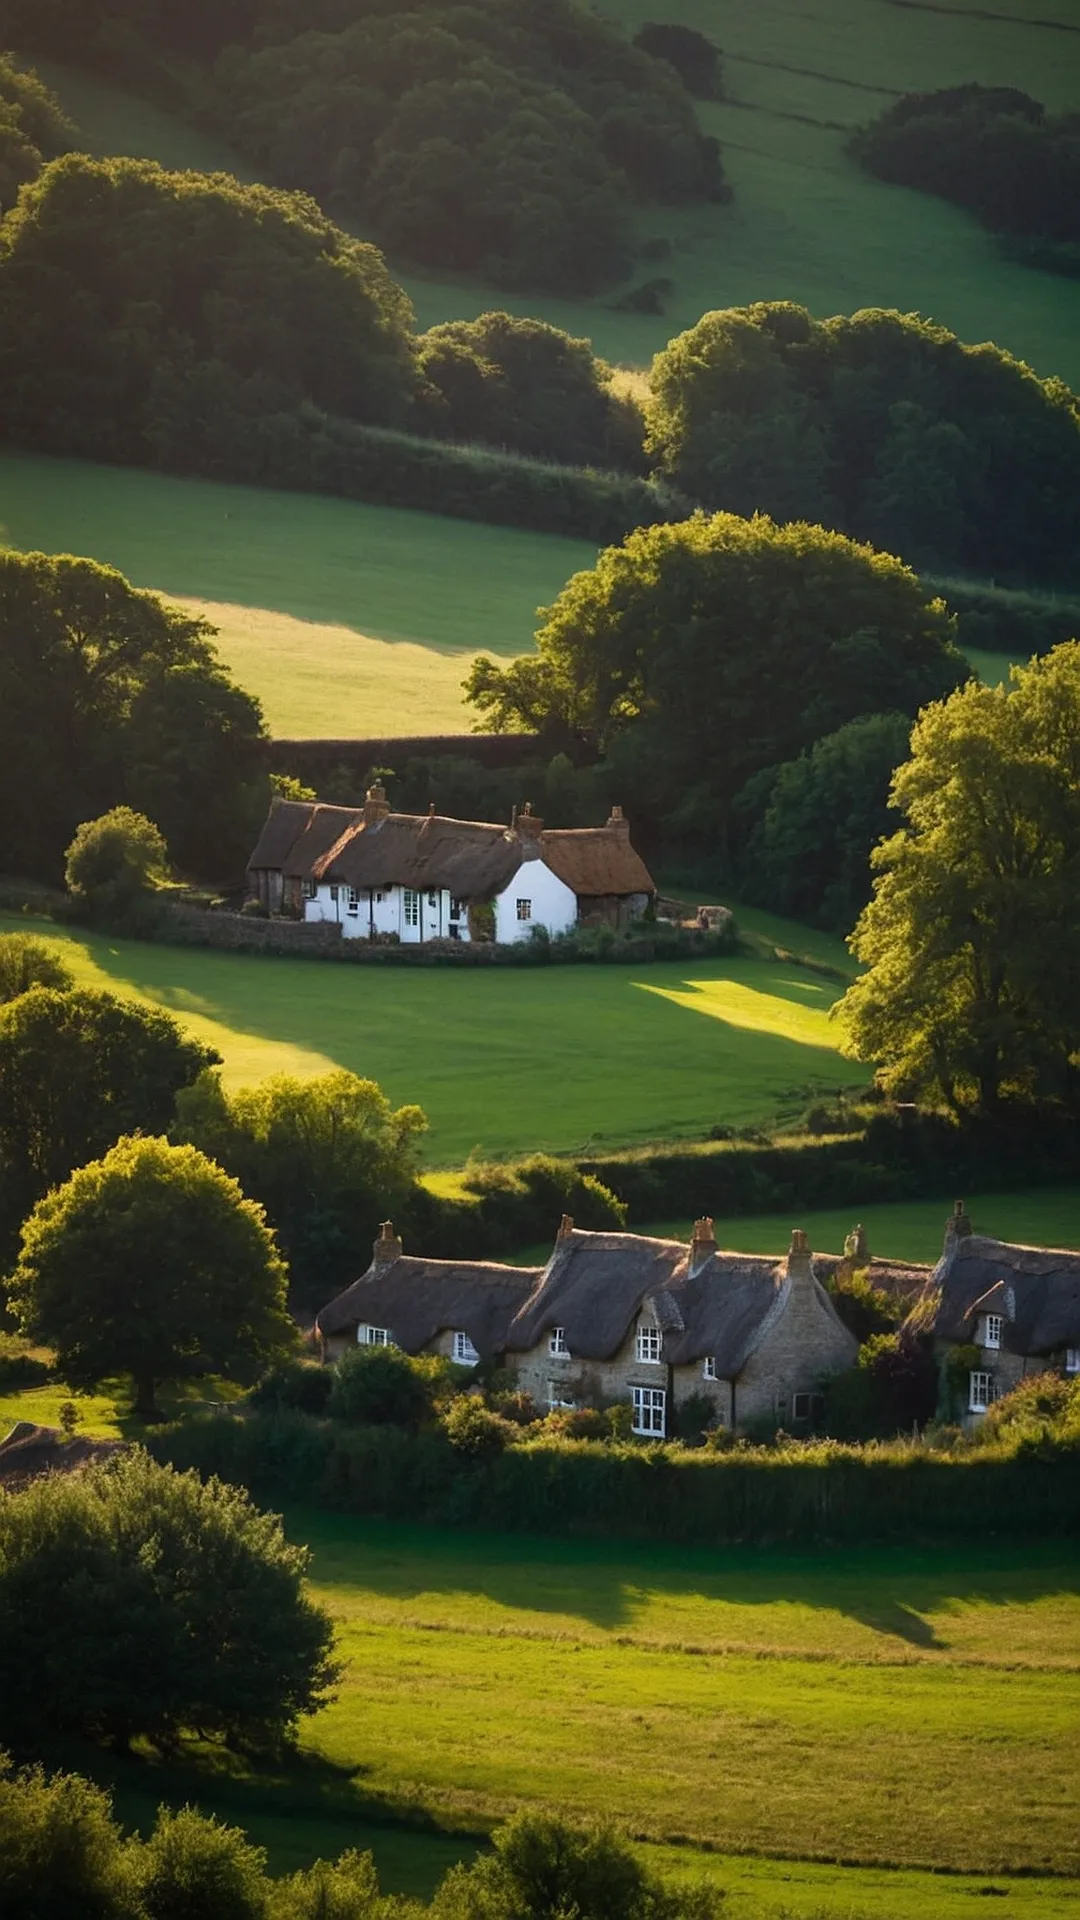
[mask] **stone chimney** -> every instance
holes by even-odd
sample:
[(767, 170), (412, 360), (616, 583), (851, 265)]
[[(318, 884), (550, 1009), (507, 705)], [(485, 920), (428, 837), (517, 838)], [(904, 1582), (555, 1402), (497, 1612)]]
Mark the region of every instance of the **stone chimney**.
[(526, 802), (520, 811), (515, 808), (512, 823), (513, 830), (522, 838), (537, 841), (543, 833), (543, 819), (532, 812), (531, 802)]
[(574, 1230), (574, 1222), (573, 1217), (563, 1213), (555, 1240), (557, 1245), (571, 1237)]
[(947, 1251), (951, 1243), (973, 1235), (973, 1226), (963, 1200), (958, 1199), (954, 1204), (954, 1208), (946, 1223), (945, 1246)]
[(629, 840), (630, 828), (628, 820), (624, 816), (621, 805), (612, 805), (611, 812), (606, 824), (607, 828), (616, 832), (624, 839)]
[(796, 1228), (792, 1230), (790, 1246), (786, 1264), (787, 1277), (795, 1284), (812, 1282), (813, 1278), (811, 1259), (811, 1251), (807, 1234), (803, 1229)]
[(381, 1224), (379, 1234), (373, 1244), (373, 1267), (378, 1270), (387, 1268), (402, 1255), (403, 1248), (401, 1239), (395, 1235), (392, 1222), (388, 1220)]
[(690, 1255), (690, 1272), (694, 1272), (710, 1258), (717, 1250), (713, 1218), (703, 1217), (694, 1221)]
[(376, 826), (388, 817), (390, 809), (385, 789), (381, 782), (376, 782), (366, 792), (363, 813), (365, 827)]

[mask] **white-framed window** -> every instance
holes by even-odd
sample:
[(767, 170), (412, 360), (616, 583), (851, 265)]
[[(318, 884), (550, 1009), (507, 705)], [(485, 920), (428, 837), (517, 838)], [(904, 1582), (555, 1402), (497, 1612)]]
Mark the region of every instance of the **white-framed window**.
[(547, 1402), (549, 1410), (575, 1410), (577, 1404), (572, 1398), (567, 1397), (565, 1383), (554, 1380), (548, 1380), (548, 1398)]
[(429, 908), (433, 909), (437, 907), (438, 903), (438, 894), (434, 891), (429, 891), (427, 896)]
[(995, 1314), (987, 1314), (985, 1318), (984, 1339), (982, 1344), (988, 1349), (1000, 1349), (1003, 1326), (1003, 1317)]
[(1066, 1373), (1071, 1374), (1080, 1373), (1080, 1347), (1070, 1347), (1065, 1349), (1065, 1359), (1064, 1363)]
[(358, 914), (359, 902), (359, 895), (357, 890), (350, 885), (347, 890), (347, 910), (350, 915), (355, 916)]
[(665, 1390), (648, 1387), (633, 1387), (632, 1392), (632, 1430), (639, 1434), (664, 1437), (666, 1428), (665, 1414), (666, 1404)]
[(459, 921), (465, 918), (467, 914), (467, 903), (463, 898), (451, 897), (449, 915), (450, 921)]
[(569, 1356), (569, 1350), (566, 1339), (565, 1328), (561, 1326), (556, 1326), (551, 1329), (549, 1340), (549, 1353), (554, 1356)]
[(374, 893), (374, 900), (376, 904), (383, 904), (385, 896), (383, 890), (376, 890)]
[(995, 1396), (993, 1375), (987, 1371), (974, 1370), (969, 1373), (969, 1412), (985, 1411), (993, 1402)]
[(313, 900), (317, 899), (318, 889), (316, 881), (309, 879), (302, 882), (302, 892), (304, 899)]
[(792, 1399), (792, 1418), (794, 1423), (809, 1423), (821, 1418), (824, 1412), (824, 1400), (821, 1394), (808, 1391), (794, 1392)]
[(654, 1322), (642, 1322), (638, 1326), (636, 1340), (636, 1361), (647, 1363), (660, 1363), (662, 1356), (662, 1336), (660, 1328)]
[(338, 884), (331, 884), (329, 888), (330, 899), (335, 902), (339, 899), (339, 888)]
[(715, 1357), (710, 1355), (704, 1358), (702, 1372), (702, 1376), (705, 1380), (714, 1381), (718, 1378)]
[(360, 1345), (388, 1347), (392, 1343), (388, 1329), (364, 1323), (360, 1323), (357, 1329), (357, 1340)]
[(458, 1330), (453, 1333), (452, 1346), (452, 1358), (458, 1364), (474, 1365), (478, 1363), (480, 1356), (471, 1339), (466, 1332)]
[(418, 927), (420, 918), (420, 896), (417, 890), (406, 888), (404, 892), (404, 918), (406, 926), (413, 927)]
[(519, 922), (529, 922), (532, 917), (532, 900), (527, 898), (516, 898), (516, 917)]

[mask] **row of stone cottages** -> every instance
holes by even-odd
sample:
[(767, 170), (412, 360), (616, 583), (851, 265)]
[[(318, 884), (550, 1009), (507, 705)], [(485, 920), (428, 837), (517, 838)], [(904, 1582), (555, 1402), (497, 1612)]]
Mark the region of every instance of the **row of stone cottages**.
[[(580, 1231), (564, 1216), (548, 1263), (538, 1269), (409, 1257), (387, 1222), (376, 1241), (370, 1268), (319, 1313), (315, 1327), (325, 1359), (335, 1360), (353, 1344), (395, 1345), (412, 1354), (436, 1353), (468, 1366), (485, 1360), (514, 1370), (520, 1387), (549, 1409), (629, 1400), (634, 1433), (661, 1438), (676, 1432), (678, 1406), (693, 1396), (711, 1400), (716, 1421), (735, 1431), (772, 1422), (792, 1432), (812, 1430), (819, 1409), (821, 1380), (853, 1364), (858, 1343), (840, 1321), (825, 1283), (840, 1264), (835, 1256), (812, 1255), (804, 1231), (795, 1230), (787, 1257), (747, 1255), (718, 1248), (711, 1219), (697, 1221), (690, 1244), (626, 1233)], [(921, 1324), (932, 1326), (941, 1359), (968, 1348), (966, 1419), (975, 1425), (990, 1404), (1029, 1373), (1053, 1367), (1080, 1373), (1080, 1254), (1016, 1246), (974, 1234), (961, 1206), (948, 1224), (942, 1258), (934, 1269), (869, 1260), (870, 1280), (913, 1303)]]
[(279, 800), (274, 803), (247, 867), (248, 892), (272, 913), (285, 913), (309, 922), (338, 924), (346, 938), (418, 943), (436, 939), (518, 942), (540, 929), (553, 938), (580, 924), (626, 925), (640, 917), (657, 897), (652, 877), (631, 843), (629, 825), (617, 805), (602, 828), (549, 831), (527, 805), (508, 826), (439, 816), (392, 813), (383, 786), (375, 784), (360, 808)]

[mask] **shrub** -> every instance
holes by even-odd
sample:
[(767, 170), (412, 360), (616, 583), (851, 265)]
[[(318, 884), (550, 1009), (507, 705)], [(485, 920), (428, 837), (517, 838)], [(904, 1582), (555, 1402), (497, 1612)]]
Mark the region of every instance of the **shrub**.
[(981, 1444), (994, 1444), (1002, 1441), (1028, 1449), (1050, 1444), (1067, 1444), (1080, 1447), (1080, 1380), (1072, 1380), (1048, 1370), (1025, 1379), (1009, 1393), (991, 1405), (982, 1419), (977, 1437)]
[(445, 1381), (445, 1365), (436, 1357), (411, 1357), (395, 1347), (357, 1346), (346, 1353), (334, 1367), (326, 1409), (331, 1418), (357, 1424), (375, 1425), (388, 1424), (414, 1429), (432, 1417), (438, 1391)]
[(44, 1384), (51, 1378), (52, 1370), (49, 1364), (31, 1353), (26, 1342), (18, 1336), (0, 1333), (0, 1391), (5, 1393), (35, 1388)]
[(502, 1452), (516, 1436), (515, 1424), (489, 1409), (477, 1394), (462, 1394), (453, 1399), (441, 1416), (441, 1427), (452, 1447), (460, 1454), (477, 1461)]
[(252, 1845), (240, 1829), (227, 1827), (189, 1806), (175, 1812), (162, 1806), (152, 1835), (135, 1852), (135, 1875), (147, 1920), (264, 1920), (266, 1913), (266, 1855), (264, 1849)]
[(717, 1920), (725, 1895), (721, 1890), (702, 1884), (689, 1886), (664, 1884), (642, 1864), (629, 1843), (603, 1826), (581, 1827), (545, 1814), (520, 1812), (494, 1834), (494, 1852), (480, 1857), (472, 1866), (452, 1869), (438, 1890), (432, 1909), (433, 1920), (588, 1920)]
[(249, 1398), (251, 1405), (272, 1410), (290, 1410), (316, 1415), (325, 1413), (336, 1376), (331, 1369), (315, 1361), (291, 1359), (280, 1363), (267, 1371), (251, 1392)]
[(0, 1909), (7, 1920), (144, 1920), (129, 1859), (107, 1795), (82, 1777), (66, 1774), (47, 1776), (39, 1765), (14, 1773), (10, 1760), (0, 1754)]
[(842, 1322), (861, 1344), (875, 1335), (886, 1335), (894, 1331), (903, 1317), (903, 1308), (885, 1290), (874, 1287), (867, 1272), (856, 1272), (851, 1274), (829, 1279), (827, 1288)]
[(702, 1391), (687, 1396), (676, 1404), (675, 1413), (676, 1432), (679, 1439), (688, 1444), (702, 1445), (707, 1431), (713, 1426), (717, 1416), (715, 1401)]
[(153, 894), (167, 876), (167, 850), (163, 836), (151, 820), (122, 805), (97, 818), (81, 824), (66, 853), (65, 876), (77, 917), (118, 930), (131, 932), (147, 930), (154, 926)]
[(74, 988), (74, 977), (50, 945), (34, 936), (17, 933), (0, 934), (0, 1004), (14, 999), (36, 984), (63, 992)]

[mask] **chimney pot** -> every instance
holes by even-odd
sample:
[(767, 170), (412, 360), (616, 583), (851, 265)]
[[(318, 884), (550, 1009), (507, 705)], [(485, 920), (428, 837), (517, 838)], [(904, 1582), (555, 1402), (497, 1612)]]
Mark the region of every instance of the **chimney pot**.
[(515, 811), (513, 824), (519, 836), (537, 841), (543, 833), (543, 818), (533, 813), (531, 802), (526, 802), (520, 811)]
[(790, 1246), (786, 1266), (788, 1278), (807, 1280), (812, 1278), (811, 1250), (806, 1232), (800, 1228), (792, 1229)]
[(560, 1225), (557, 1234), (557, 1241), (565, 1240), (573, 1234), (574, 1228), (574, 1221), (572, 1216), (564, 1213), (561, 1217)]
[(363, 808), (364, 826), (374, 826), (386, 819), (390, 810), (386, 792), (381, 782), (375, 782), (367, 791)]
[(967, 1212), (965, 1202), (959, 1198), (954, 1204), (954, 1208), (946, 1224), (946, 1241), (968, 1237), (973, 1234), (973, 1225)]
[(691, 1270), (695, 1269), (717, 1251), (713, 1218), (705, 1216), (695, 1220), (693, 1227), (690, 1262)]
[(613, 804), (606, 824), (608, 828), (617, 832), (623, 837), (628, 839), (630, 831), (629, 822), (624, 816), (621, 805)]

